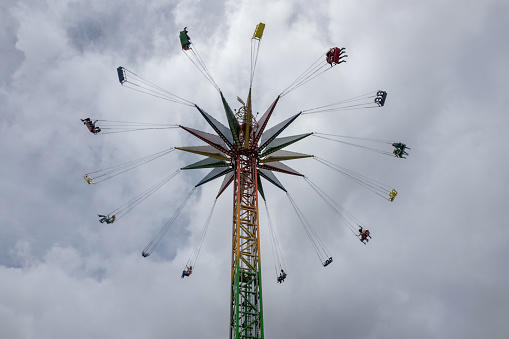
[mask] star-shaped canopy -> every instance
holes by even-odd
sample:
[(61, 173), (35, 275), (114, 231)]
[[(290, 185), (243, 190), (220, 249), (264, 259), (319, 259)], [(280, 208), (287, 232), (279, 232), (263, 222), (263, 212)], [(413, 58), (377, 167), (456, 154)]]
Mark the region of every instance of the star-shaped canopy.
[(260, 120), (256, 121), (251, 112), (251, 89), (248, 96), (247, 105), (238, 97), (238, 101), (243, 105), (235, 114), (220, 91), (228, 125), (227, 127), (195, 104), (196, 108), (217, 134), (213, 134), (183, 126), (180, 127), (208, 144), (207, 146), (176, 147), (176, 149), (208, 157), (181, 169), (214, 168), (195, 186), (199, 186), (220, 177), (225, 176), (217, 196), (220, 196), (233, 180), (233, 169), (231, 158), (241, 153), (255, 157), (258, 170), (258, 189), (264, 199), (264, 194), (260, 179), (262, 177), (282, 190), (287, 191), (273, 172), (277, 172), (299, 176), (305, 176), (282, 162), (283, 161), (312, 157), (312, 155), (288, 151), (282, 149), (312, 134), (310, 133), (277, 138), (284, 130), (299, 117), (301, 112), (264, 131), (279, 100), (280, 96), (271, 104)]

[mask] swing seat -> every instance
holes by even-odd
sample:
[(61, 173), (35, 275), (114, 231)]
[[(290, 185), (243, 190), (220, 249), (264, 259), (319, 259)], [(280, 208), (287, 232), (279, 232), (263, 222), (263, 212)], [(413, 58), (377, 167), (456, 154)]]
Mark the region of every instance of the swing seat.
[(384, 106), (387, 95), (387, 92), (383, 91), (378, 91), (377, 94), (377, 96), (374, 101), (380, 106), (378, 107), (382, 107)]
[(339, 60), (341, 59), (345, 56), (343, 54), (344, 49), (340, 49), (339, 47), (333, 47), (335, 48), (331, 48), (327, 54), (327, 63), (331, 64), (332, 65), (338, 64), (342, 61)]
[(127, 81), (126, 79), (125, 72), (122, 66), (121, 66), (117, 68), (117, 70), (119, 81), (122, 84)]
[(263, 23), (259, 23), (256, 27), (252, 39), (255, 39), (260, 40), (262, 37), (265, 26), (265, 24)]
[(84, 179), (86, 180), (88, 184), (95, 184), (95, 182), (90, 178), (86, 175), (83, 175)]
[(389, 194), (390, 199), (389, 197), (389, 199), (391, 202), (394, 201), (394, 200), (398, 193), (394, 188)]
[(180, 34), (180, 39), (183, 51), (184, 50), (189, 50), (191, 44), (189, 36), (188, 36), (186, 31), (181, 31)]

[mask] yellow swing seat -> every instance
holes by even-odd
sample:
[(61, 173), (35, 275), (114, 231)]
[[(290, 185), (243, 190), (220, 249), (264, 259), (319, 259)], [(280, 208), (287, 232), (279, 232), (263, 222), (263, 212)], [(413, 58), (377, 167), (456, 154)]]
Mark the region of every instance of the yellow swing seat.
[(93, 178), (87, 177), (89, 176), (85, 174), (84, 176), (83, 174), (84, 179), (86, 180), (88, 184), (95, 184), (95, 182), (91, 179)]

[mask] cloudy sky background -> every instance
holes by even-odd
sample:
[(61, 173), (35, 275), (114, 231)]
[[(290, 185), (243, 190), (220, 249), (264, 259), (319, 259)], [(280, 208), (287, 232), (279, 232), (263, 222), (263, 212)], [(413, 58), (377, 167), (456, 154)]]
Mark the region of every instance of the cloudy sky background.
[(207, 170), (184, 171), (119, 222), (111, 225), (98, 224), (96, 214), (109, 212), (171, 172), (201, 157), (177, 152), (96, 186), (85, 184), (83, 173), (125, 162), (175, 146), (202, 145), (200, 141), (180, 130), (145, 132), (92, 136), (80, 122), (80, 118), (171, 123), (211, 131), (196, 110), (140, 94), (120, 86), (115, 69), (121, 65), (198, 105), (226, 123), (218, 94), (181, 51), (177, 33), (185, 26), (231, 106), (237, 108), (236, 95), (246, 98), (249, 84), (250, 39), (257, 23), (266, 23), (254, 83), (254, 110), (263, 113), (277, 95), (320, 55), (332, 46), (347, 47), (348, 61), (281, 99), (270, 123), (275, 124), (297, 112), (380, 89), (388, 91), (387, 105), (381, 109), (300, 116), (284, 135), (313, 131), (406, 142), (413, 150), (406, 161), (311, 137), (291, 146), (289, 150), (313, 154), (395, 187), (400, 194), (392, 204), (313, 160), (296, 160), (288, 164), (311, 178), (370, 229), (374, 238), (364, 247), (301, 178), (278, 175), (333, 254), (334, 263), (322, 268), (285, 194), (266, 182), (264, 186), (289, 273), (286, 282), (277, 285), (264, 208), (260, 209), (261, 220), (265, 335), (269, 338), (508, 338), (509, 330), (508, 228), (505, 213), (508, 203), (507, 115), (509, 3), (505, 1), (256, 1), (156, 1), (146, 2), (96, 1), (11, 1), (0, 4), (0, 217), (0, 337), (5, 338), (219, 338), (228, 336), (231, 217), (231, 188), (219, 200), (193, 276), (180, 280), (180, 275), (209, 212), (221, 181), (213, 181), (198, 190), (151, 257), (142, 259), (140, 253)]

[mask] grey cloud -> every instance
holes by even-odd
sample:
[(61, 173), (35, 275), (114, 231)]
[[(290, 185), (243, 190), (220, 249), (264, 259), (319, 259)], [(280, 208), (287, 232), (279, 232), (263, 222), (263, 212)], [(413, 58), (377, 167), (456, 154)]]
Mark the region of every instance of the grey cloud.
[[(507, 273), (504, 269), (509, 234), (505, 217), (508, 163), (503, 146), (508, 144), (505, 111), (507, 43), (498, 37), (508, 27), (503, 15), (506, 5), (499, 2), (439, 2), (364, 4), (357, 2), (222, 2), (188, 1), (121, 4), (96, 1), (33, 5), (15, 19), (3, 11), (6, 24), (1, 36), (9, 68), (3, 68), (10, 91), (0, 94), (1, 112), (9, 112), (8, 125), (2, 114), (0, 141), (0, 336), (12, 338), (227, 337), (230, 284), (231, 190), (219, 199), (194, 275), (183, 280), (179, 277), (220, 185), (220, 180), (201, 187), (150, 258), (142, 258), (140, 253), (206, 171), (182, 173), (115, 225), (100, 225), (95, 214), (110, 211), (174, 170), (199, 159), (198, 155), (175, 154), (98, 185), (87, 185), (82, 174), (144, 156), (168, 147), (201, 144), (181, 131), (92, 136), (78, 120), (86, 116), (114, 120), (178, 123), (201, 129), (208, 128), (194, 109), (178, 107), (119, 86), (114, 69), (121, 64), (193, 101), (225, 123), (219, 96), (181, 52), (177, 33), (186, 24), (206, 63), (231, 104), (247, 92), (250, 35), (258, 22), (268, 20), (253, 90), (256, 110), (262, 113), (279, 92), (332, 44), (344, 44), (349, 53), (348, 61), (280, 100), (269, 127), (299, 111), (380, 89), (390, 92), (385, 108), (300, 117), (284, 135), (313, 131), (405, 141), (413, 148), (408, 160), (400, 160), (309, 137), (290, 150), (313, 154), (395, 187), (400, 192), (393, 204), (310, 159), (288, 164), (311, 178), (372, 231), (373, 239), (364, 246), (301, 179), (278, 174), (335, 258), (331, 266), (322, 268), (284, 193), (263, 182), (289, 273), (285, 284), (276, 284), (267, 229), (261, 224), (265, 330), (266, 337), (375, 338), (446, 338), (507, 337)], [(40, 37), (33, 22), (43, 26), (49, 37)]]
[(122, 59), (126, 58), (133, 61), (139, 59), (170, 52), (155, 44), (155, 39), (159, 38), (167, 42), (167, 38), (161, 35), (160, 27), (164, 26), (168, 28), (172, 27), (172, 12), (174, 8), (175, 2), (171, 1), (150, 5), (134, 2), (127, 4), (123, 3), (81, 2), (70, 3), (63, 14), (65, 18), (65, 28), (71, 45), (80, 52), (111, 53)]
[[(178, 31), (184, 28), (175, 24), (175, 13), (181, 9), (188, 13), (187, 22), (194, 23), (194, 27), (189, 27), (195, 36), (199, 35), (204, 39), (208, 39), (215, 35), (219, 38), (221, 34), (218, 28), (222, 26), (224, 5), (216, 3), (203, 1), (164, 1), (149, 4), (132, 2), (127, 5), (123, 3), (85, 2), (70, 3), (63, 14), (66, 19), (66, 32), (71, 45), (80, 52), (111, 53), (119, 58), (131, 61), (166, 55), (167, 57), (180, 51), (180, 46), (178, 42)], [(205, 17), (200, 16), (201, 13), (207, 13)], [(168, 32), (177, 32), (172, 35)]]
[(2, 57), (2, 61), (0, 64), (0, 87), (8, 87), (12, 80), (12, 76), (23, 62), (24, 60), (24, 53), (16, 48), (17, 38), (17, 31), (19, 27), (19, 24), (17, 20), (12, 14), (12, 7), (2, 6), (0, 9), (0, 20), (3, 24), (0, 28), (0, 53)]

